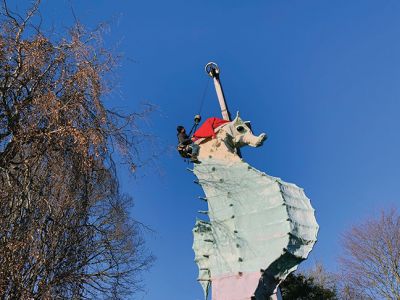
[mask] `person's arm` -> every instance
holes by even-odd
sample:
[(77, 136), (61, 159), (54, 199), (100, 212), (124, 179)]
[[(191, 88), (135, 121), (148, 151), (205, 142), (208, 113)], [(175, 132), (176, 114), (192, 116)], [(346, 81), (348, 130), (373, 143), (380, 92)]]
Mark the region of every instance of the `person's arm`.
[(184, 139), (181, 143), (181, 144), (186, 145), (188, 145), (192, 143), (192, 140), (188, 138), (189, 139)]
[(192, 142), (187, 135), (183, 135), (181, 133), (178, 137), (179, 143), (183, 145), (188, 145), (192, 143)]

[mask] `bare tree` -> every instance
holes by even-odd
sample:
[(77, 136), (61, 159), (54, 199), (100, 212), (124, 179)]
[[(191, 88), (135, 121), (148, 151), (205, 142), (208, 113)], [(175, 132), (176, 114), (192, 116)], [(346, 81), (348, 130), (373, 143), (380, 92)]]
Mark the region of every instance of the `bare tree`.
[(370, 219), (359, 225), (353, 227), (343, 235), (343, 243), (344, 253), (340, 260), (342, 271), (341, 277), (343, 298), (346, 299), (373, 299), (400, 299), (400, 217), (395, 209), (385, 212), (381, 212), (380, 216), (375, 218)]
[(34, 2), (32, 8), (23, 16), (9, 10), (7, 2), (3, 0), (1, 11), (0, 33), (0, 299), (45, 299), (120, 298), (127, 293), (132, 293), (141, 288), (139, 273), (151, 265), (152, 257), (145, 251), (140, 224), (131, 220), (126, 212), (132, 199), (120, 194), (113, 157), (115, 150), (119, 150), (119, 158), (134, 168), (137, 161), (138, 147), (144, 136), (135, 124), (141, 114), (124, 115), (106, 108), (101, 100), (109, 89), (105, 79), (115, 64), (114, 57), (101, 46), (98, 31), (88, 32), (78, 24), (71, 28), (68, 36), (56, 40), (48, 38), (32, 20), (37, 12), (40, 1)]
[(328, 289), (335, 291), (336, 289), (336, 275), (326, 270), (325, 266), (320, 262), (316, 262), (313, 267), (302, 272), (306, 278), (312, 278), (315, 284), (325, 288)]

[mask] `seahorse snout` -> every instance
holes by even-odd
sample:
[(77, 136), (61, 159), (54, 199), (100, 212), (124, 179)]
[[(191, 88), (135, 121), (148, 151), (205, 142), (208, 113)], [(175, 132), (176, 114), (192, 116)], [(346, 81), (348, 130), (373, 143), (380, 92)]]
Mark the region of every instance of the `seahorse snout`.
[(258, 136), (258, 140), (256, 144), (256, 147), (261, 146), (267, 138), (267, 135), (264, 133), (263, 133)]
[(261, 146), (266, 139), (267, 139), (267, 135), (264, 133), (263, 133), (258, 136), (256, 136), (251, 133), (247, 133), (241, 137), (241, 140), (243, 144), (246, 144), (253, 147), (257, 147)]

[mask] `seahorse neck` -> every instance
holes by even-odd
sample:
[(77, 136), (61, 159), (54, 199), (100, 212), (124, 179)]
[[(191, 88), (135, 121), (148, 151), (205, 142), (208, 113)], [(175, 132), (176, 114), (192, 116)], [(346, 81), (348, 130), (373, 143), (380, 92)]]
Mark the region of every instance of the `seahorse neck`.
[(232, 162), (241, 161), (241, 158), (235, 153), (233, 148), (226, 144), (224, 140), (218, 137), (218, 134), (216, 138), (209, 138), (203, 141), (199, 144), (200, 148), (199, 156), (199, 160), (206, 160), (211, 158), (219, 161), (223, 161)]

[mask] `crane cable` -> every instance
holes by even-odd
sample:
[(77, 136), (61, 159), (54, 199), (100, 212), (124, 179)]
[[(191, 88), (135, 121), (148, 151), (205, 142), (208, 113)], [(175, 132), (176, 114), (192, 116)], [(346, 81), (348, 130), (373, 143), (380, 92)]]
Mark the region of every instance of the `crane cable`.
[(198, 114), (194, 116), (194, 123), (190, 131), (189, 136), (190, 137), (192, 136), (192, 132), (193, 134), (196, 130), (201, 120), (201, 114), (205, 100), (207, 93), (209, 85), (209, 79), (208, 81), (207, 79), (206, 84), (203, 90), (202, 96), (200, 101), (200, 105), (198, 110)]
[(198, 113), (198, 115), (200, 115), (202, 111), (203, 105), (205, 101), (205, 97), (206, 97), (210, 81), (211, 80), (207, 80), (206, 83), (204, 90), (203, 88), (203, 93), (201, 99), (199, 108)]

